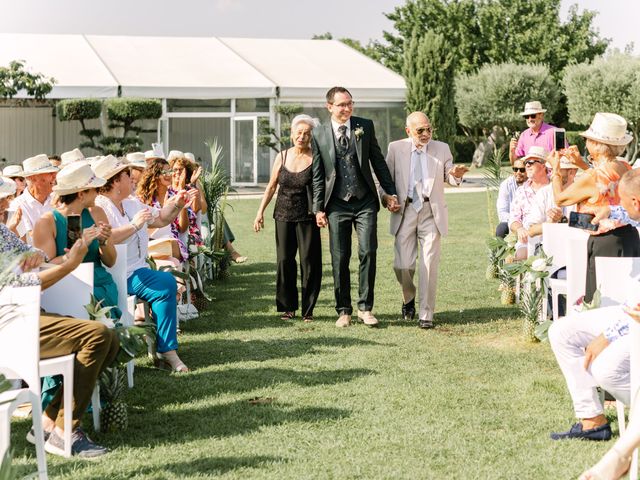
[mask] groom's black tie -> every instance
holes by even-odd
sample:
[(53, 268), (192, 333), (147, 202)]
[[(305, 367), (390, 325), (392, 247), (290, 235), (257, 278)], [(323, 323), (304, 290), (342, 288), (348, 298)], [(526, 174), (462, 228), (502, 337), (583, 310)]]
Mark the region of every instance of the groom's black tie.
[(348, 148), (348, 139), (346, 133), (347, 127), (344, 125), (340, 125), (338, 128), (339, 136), (338, 138), (338, 142), (341, 148), (346, 151)]

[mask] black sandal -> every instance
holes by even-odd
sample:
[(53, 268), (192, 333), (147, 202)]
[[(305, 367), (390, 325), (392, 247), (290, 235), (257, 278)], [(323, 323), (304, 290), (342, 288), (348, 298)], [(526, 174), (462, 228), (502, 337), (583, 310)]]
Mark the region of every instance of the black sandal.
[(303, 320), (306, 324), (307, 323), (313, 322), (313, 316), (311, 315), (307, 315), (303, 316)]
[(290, 311), (288, 312), (284, 312), (280, 317), (281, 320), (290, 320), (294, 318), (295, 316), (295, 312)]

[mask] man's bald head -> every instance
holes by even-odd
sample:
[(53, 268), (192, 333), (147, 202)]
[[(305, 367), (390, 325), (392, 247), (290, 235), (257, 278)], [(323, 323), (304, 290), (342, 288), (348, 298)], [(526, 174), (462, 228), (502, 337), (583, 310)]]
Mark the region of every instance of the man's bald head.
[(626, 172), (622, 177), (619, 183), (618, 189), (620, 197), (620, 203), (627, 211), (630, 217), (636, 221), (640, 220), (640, 169), (633, 169)]
[(432, 128), (430, 121), (426, 115), (422, 112), (413, 112), (407, 116), (405, 129), (408, 136), (413, 142), (416, 147), (421, 149), (425, 145), (431, 140)]

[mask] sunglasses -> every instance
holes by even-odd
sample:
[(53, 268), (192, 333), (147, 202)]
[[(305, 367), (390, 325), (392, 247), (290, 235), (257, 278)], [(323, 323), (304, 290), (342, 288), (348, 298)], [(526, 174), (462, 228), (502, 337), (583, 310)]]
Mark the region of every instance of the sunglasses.
[(527, 115), (523, 115), (524, 119), (529, 119), (536, 118), (537, 114), (531, 114)]
[(543, 162), (535, 160), (530, 160), (525, 162), (525, 166), (528, 167), (532, 166), (537, 163), (542, 164)]
[(420, 127), (415, 130), (417, 134), (421, 135), (422, 134), (426, 132), (427, 133), (432, 133), (432, 127)]
[(161, 174), (167, 176), (167, 175), (171, 175), (173, 174), (173, 170), (165, 170), (161, 171)]
[(517, 173), (518, 172), (522, 173), (526, 172), (526, 168), (524, 167), (512, 167), (513, 172)]

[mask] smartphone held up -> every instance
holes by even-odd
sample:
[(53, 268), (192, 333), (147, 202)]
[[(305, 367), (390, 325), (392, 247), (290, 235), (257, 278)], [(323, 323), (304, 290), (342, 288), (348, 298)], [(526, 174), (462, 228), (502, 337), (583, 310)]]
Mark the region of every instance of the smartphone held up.
[(80, 215), (68, 215), (67, 220), (67, 248), (70, 250), (77, 240), (81, 238), (82, 232), (82, 224)]
[(555, 128), (554, 131), (554, 150), (558, 151), (559, 150), (564, 149), (566, 146), (566, 130), (562, 128)]

